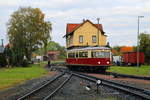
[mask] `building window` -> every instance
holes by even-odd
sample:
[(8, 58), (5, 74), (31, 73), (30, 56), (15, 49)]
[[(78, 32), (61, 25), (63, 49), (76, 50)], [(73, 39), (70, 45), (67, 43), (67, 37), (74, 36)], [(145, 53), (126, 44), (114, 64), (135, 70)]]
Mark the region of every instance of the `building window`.
[(79, 43), (83, 43), (83, 36), (81, 34), (79, 37)]
[(70, 45), (70, 39), (68, 37), (68, 45)]
[(94, 34), (92, 37), (92, 43), (96, 43), (96, 36)]
[(70, 44), (73, 44), (73, 37), (70, 37)]
[(70, 45), (70, 36), (68, 36), (66, 40), (67, 40), (67, 44)]

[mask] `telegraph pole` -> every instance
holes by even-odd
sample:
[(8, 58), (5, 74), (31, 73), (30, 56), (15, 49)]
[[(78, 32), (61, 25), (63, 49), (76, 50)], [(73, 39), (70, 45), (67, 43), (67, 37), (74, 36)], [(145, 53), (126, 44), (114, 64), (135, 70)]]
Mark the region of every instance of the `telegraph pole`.
[(144, 16), (138, 16), (138, 24), (137, 37), (137, 67), (139, 67), (139, 33), (140, 35), (139, 30), (140, 26), (139, 28), (140, 18), (144, 18)]
[(3, 48), (4, 44), (3, 46), (3, 40), (5, 39), (1, 39), (2, 45)]
[(97, 24), (98, 30), (97, 34), (98, 38), (97, 36), (97, 41), (98, 43), (97, 43), (99, 47), (99, 25), (100, 18), (97, 18), (98, 26)]

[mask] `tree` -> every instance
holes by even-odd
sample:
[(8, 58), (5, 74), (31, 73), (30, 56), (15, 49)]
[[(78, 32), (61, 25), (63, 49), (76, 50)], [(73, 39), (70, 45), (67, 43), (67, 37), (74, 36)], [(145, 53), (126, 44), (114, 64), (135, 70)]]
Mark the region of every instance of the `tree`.
[(140, 34), (139, 38), (140, 44), (139, 42), (140, 46), (139, 44), (140, 51), (144, 52), (145, 56), (145, 59), (148, 64), (150, 64), (150, 34), (143, 33), (141, 34)]
[(7, 65), (6, 56), (5, 55), (0, 53), (0, 67), (5, 67)]
[(49, 50), (54, 51), (56, 50), (61, 52), (60, 53), (59, 59), (64, 59), (66, 57), (66, 53), (65, 48), (64, 46), (60, 46), (60, 44), (53, 41), (50, 41), (48, 44), (47, 48), (48, 52)]
[(117, 56), (121, 55), (120, 51), (121, 47), (122, 46), (115, 46), (111, 49), (114, 51), (112, 51), (116, 57)]
[[(46, 51), (60, 51), (60, 57), (58, 58), (63, 59), (67, 56), (66, 55), (65, 47), (60, 45), (60, 44), (53, 41), (51, 41), (47, 44)], [(44, 48), (41, 48), (35, 52), (39, 54), (41, 55), (46, 53), (43, 51), (45, 51)]]
[(51, 23), (48, 21), (44, 21), (44, 18), (45, 16), (39, 8), (34, 8), (28, 7), (26, 8), (20, 8), (11, 15), (11, 18), (8, 23), (8, 30), (7, 28), (8, 33), (9, 41), (13, 46), (12, 48), (13, 54), (14, 59), (16, 59), (16, 62), (20, 64), (20, 62), (21, 64), (25, 55), (29, 61), (31, 58), (31, 54), (40, 47), (42, 46), (42, 47), (46, 48), (47, 44), (50, 39), (50, 33), (52, 29), (51, 27)]

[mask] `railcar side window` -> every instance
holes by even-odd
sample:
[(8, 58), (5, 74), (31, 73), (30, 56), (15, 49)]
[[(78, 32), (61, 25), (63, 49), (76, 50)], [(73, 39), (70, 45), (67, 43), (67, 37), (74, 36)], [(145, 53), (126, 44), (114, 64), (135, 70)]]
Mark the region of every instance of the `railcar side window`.
[(93, 58), (109, 58), (110, 57), (110, 53), (108, 52), (90, 52), (93, 54), (91, 54)]
[(75, 53), (68, 53), (68, 58), (75, 58)]
[(91, 54), (93, 58), (98, 58), (99, 56), (99, 52), (90, 52), (93, 54)]
[(88, 52), (79, 52), (79, 57), (86, 57), (84, 58), (88, 57)]
[(96, 52), (91, 52), (92, 59), (93, 58), (97, 57), (96, 56)]

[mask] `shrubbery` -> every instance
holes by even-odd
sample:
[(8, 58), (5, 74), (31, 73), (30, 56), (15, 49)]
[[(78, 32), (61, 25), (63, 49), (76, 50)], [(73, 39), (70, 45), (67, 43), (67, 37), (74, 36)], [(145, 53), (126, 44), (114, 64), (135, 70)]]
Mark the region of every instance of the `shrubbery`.
[(3, 54), (0, 54), (0, 67), (5, 67), (6, 65), (11, 66), (18, 66), (27, 67), (28, 65), (28, 60), (24, 60), (23, 58), (23, 54), (17, 52), (13, 52), (16, 50), (12, 50), (15, 48), (10, 48), (8, 45), (7, 48), (6, 46)]
[(0, 54), (0, 67), (5, 67), (7, 65), (6, 56), (5, 58), (4, 54)]
[(22, 64), (20, 65), (23, 67), (27, 67), (28, 65), (29, 64), (27, 60), (23, 60)]

